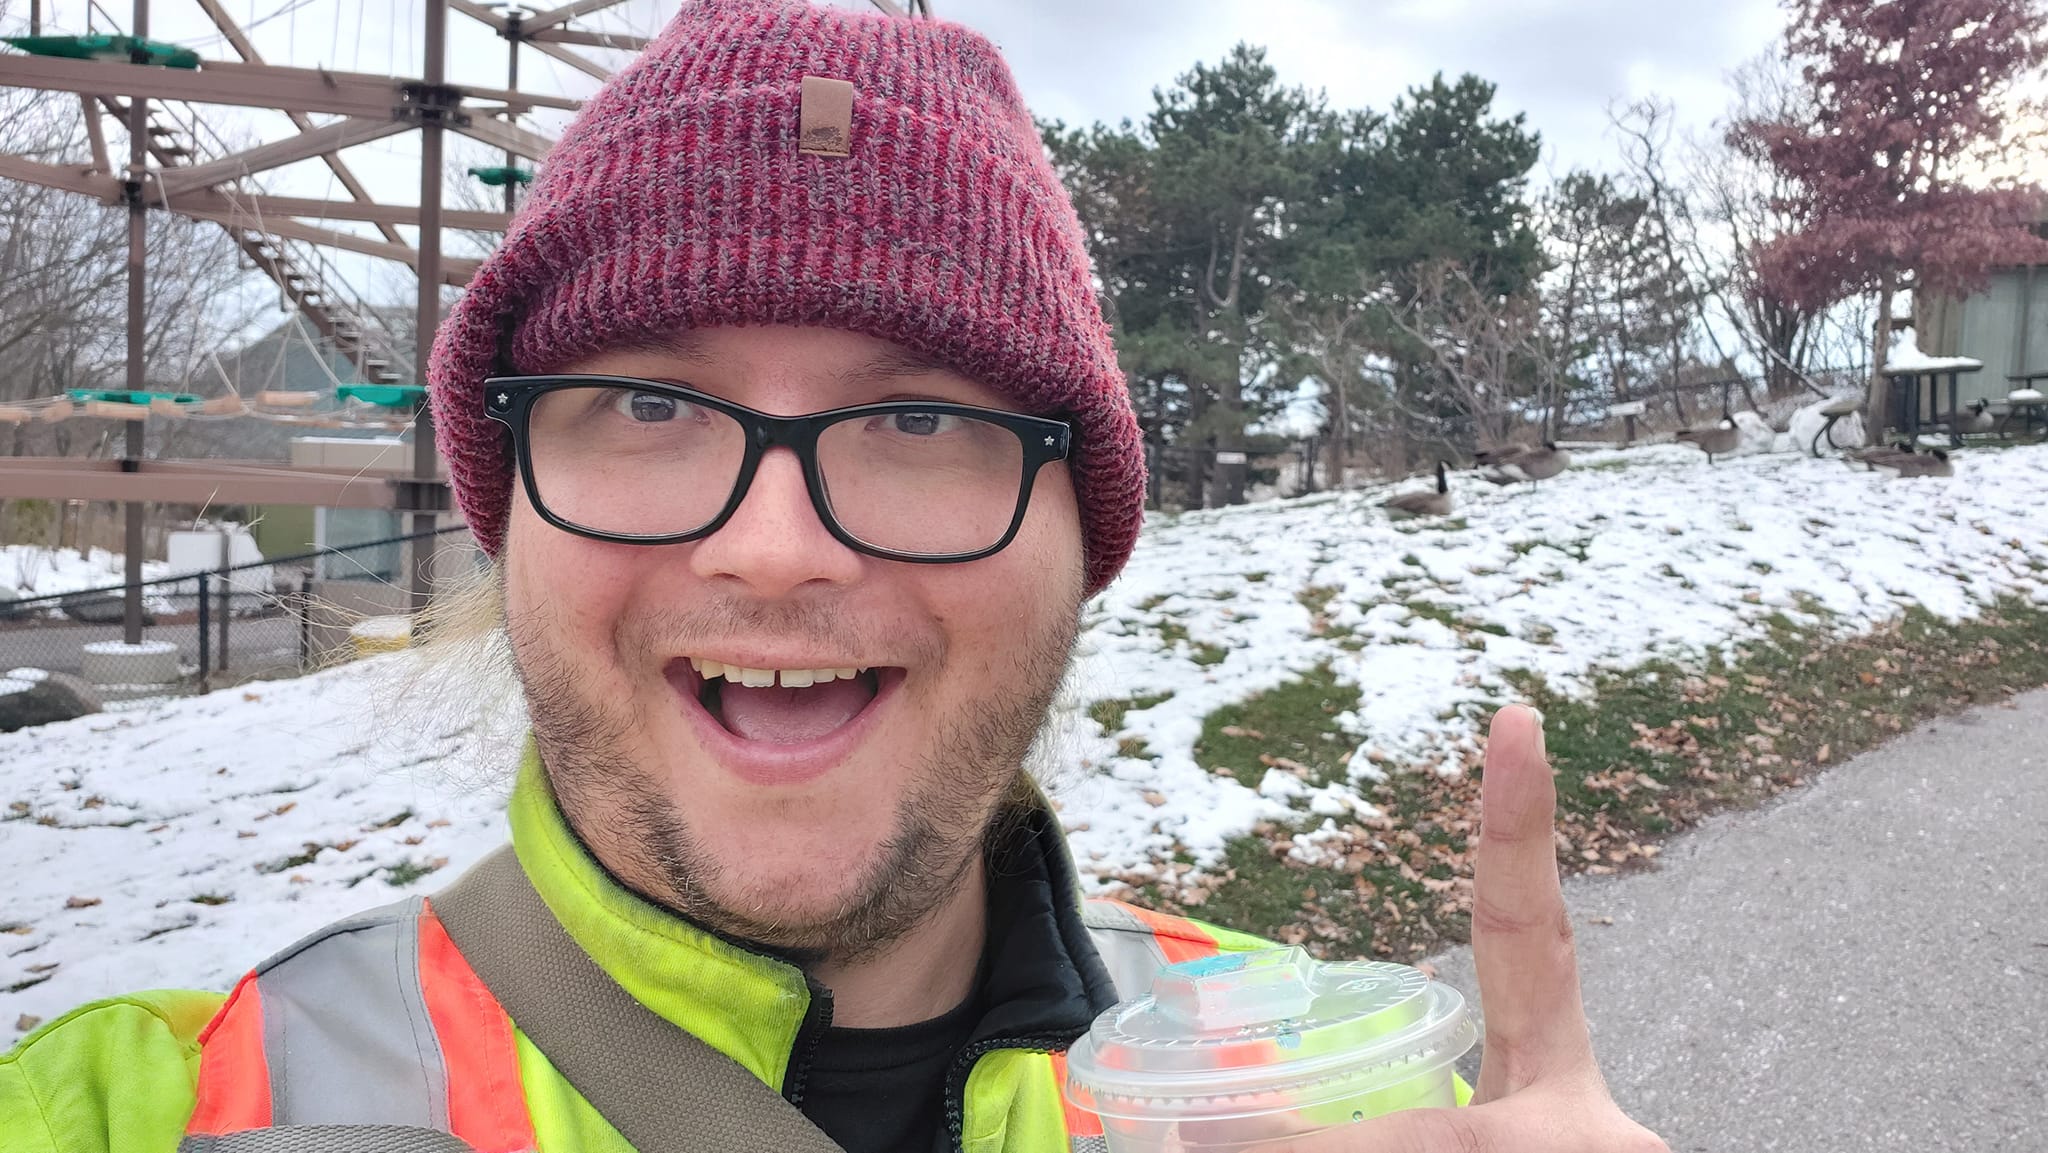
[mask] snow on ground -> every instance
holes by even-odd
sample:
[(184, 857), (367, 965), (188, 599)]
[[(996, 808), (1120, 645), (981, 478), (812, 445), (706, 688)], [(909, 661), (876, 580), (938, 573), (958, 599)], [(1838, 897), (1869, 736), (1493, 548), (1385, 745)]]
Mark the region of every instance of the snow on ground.
[[(1953, 481), (1908, 481), (1781, 453), (1708, 464), (1690, 447), (1584, 454), (1577, 469), (1541, 486), (1498, 490), (1466, 474), (1453, 477), (1459, 513), (1442, 524), (1392, 525), (1375, 508), (1383, 490), (1155, 519), (1125, 576), (1093, 604), (1050, 754), (1053, 789), (1085, 873), (1098, 881), (1154, 871), (1183, 853), (1203, 863), (1265, 816), (1356, 810), (1365, 803), (1347, 786), (1314, 790), (1273, 773), (1263, 794), (1200, 769), (1191, 755), (1205, 715), (1325, 663), (1363, 690), (1360, 708), (1345, 717), (1359, 778), (1380, 772), (1375, 762), (1430, 765), (1471, 745), (1485, 711), (1510, 696), (1503, 675), (1529, 669), (1566, 688), (1584, 687), (1592, 669), (1632, 665), (1655, 653), (1694, 658), (1760, 631), (1765, 615), (1822, 605), (1840, 630), (1869, 629), (1914, 603), (1955, 618), (2008, 593), (2048, 604), (2048, 447), (1958, 454)], [(151, 986), (225, 987), (259, 958), (337, 916), (439, 886), (501, 839), (503, 773), (513, 752), (462, 715), (395, 720), (386, 705), (403, 654), (293, 681), (266, 683), (0, 736), (0, 1036), (19, 1013), (47, 1018), (86, 999)], [(1084, 712), (1089, 703), (1173, 693), (1166, 701), (1127, 713), (1121, 733), (1104, 733)], [(1303, 592), (1320, 589), (1329, 628), (1318, 635)], [(1119, 756), (1117, 737), (1143, 739), (1147, 758)]]
[[(82, 557), (77, 550), (24, 545), (0, 545), (0, 601), (5, 601), (9, 592), (22, 599), (120, 585), (125, 581), (122, 556), (100, 549), (92, 549), (89, 557)], [(144, 580), (164, 576), (170, 570), (164, 562), (145, 561)]]

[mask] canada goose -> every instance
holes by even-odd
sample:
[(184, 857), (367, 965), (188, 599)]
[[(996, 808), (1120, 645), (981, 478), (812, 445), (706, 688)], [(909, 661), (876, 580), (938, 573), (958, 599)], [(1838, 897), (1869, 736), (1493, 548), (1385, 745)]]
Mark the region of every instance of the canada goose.
[(1958, 434), (1987, 434), (1995, 432), (1997, 421), (1989, 412), (1989, 402), (1981, 397), (1969, 405), (1971, 415), (1960, 419), (1957, 430)]
[(1571, 454), (1554, 443), (1546, 441), (1541, 447), (1529, 448), (1517, 446), (1498, 450), (1484, 450), (1474, 455), (1480, 464), (1494, 466), (1484, 477), (1498, 486), (1525, 481), (1539, 481), (1555, 477), (1572, 465)]
[(1918, 452), (1910, 445), (1904, 445), (1901, 449), (1887, 454), (1873, 449), (1863, 457), (1865, 462), (1875, 467), (1891, 470), (1901, 477), (1953, 477), (1953, 468), (1946, 450), (1933, 449), (1925, 453)]
[(1901, 441), (1892, 445), (1878, 445), (1855, 450), (1847, 455), (1857, 461), (1871, 467), (1884, 466), (1898, 459), (1913, 455), (1913, 448), (1910, 442)]
[(1391, 520), (1402, 520), (1420, 517), (1438, 517), (1448, 515), (1453, 506), (1448, 484), (1446, 465), (1440, 461), (1436, 464), (1436, 491), (1421, 491), (1397, 495), (1384, 502), (1382, 506)]
[(1675, 434), (1678, 441), (1694, 444), (1704, 451), (1711, 465), (1715, 456), (1731, 454), (1739, 448), (1742, 441), (1741, 430), (1732, 419), (1726, 419), (1714, 426), (1702, 429), (1684, 429)]

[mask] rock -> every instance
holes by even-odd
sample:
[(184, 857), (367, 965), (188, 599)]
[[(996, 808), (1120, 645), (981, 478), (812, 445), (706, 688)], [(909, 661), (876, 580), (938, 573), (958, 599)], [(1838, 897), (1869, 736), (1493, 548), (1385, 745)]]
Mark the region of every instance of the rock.
[[(1798, 452), (1810, 452), (1832, 410), (1847, 409), (1847, 414), (1840, 417), (1834, 425), (1831, 434), (1834, 444), (1851, 450), (1863, 444), (1863, 423), (1860, 411), (1861, 397), (1843, 396), (1815, 402), (1797, 411), (1789, 422), (1790, 435)], [(1822, 454), (1841, 451), (1831, 448), (1824, 438), (1818, 445)]]
[[(121, 590), (110, 592), (89, 592), (64, 597), (58, 604), (66, 617), (83, 623), (116, 624), (124, 622), (125, 600)], [(145, 604), (142, 623), (149, 626), (155, 623), (154, 617)]]
[(19, 668), (0, 674), (0, 732), (9, 732), (30, 726), (71, 719), (101, 711), (102, 706), (98, 694), (83, 680), (71, 675), (30, 668)]

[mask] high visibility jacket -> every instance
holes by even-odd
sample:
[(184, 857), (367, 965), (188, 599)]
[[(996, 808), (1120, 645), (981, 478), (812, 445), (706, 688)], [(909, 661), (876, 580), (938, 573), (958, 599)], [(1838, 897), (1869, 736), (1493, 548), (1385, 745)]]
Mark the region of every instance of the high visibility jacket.
[[(628, 1145), (504, 1013), (441, 928), (429, 900), (415, 900), (324, 929), (257, 968), (230, 995), (146, 994), (85, 1007), (46, 1027), (0, 1061), (0, 1153), (163, 1153), (185, 1137), (288, 1124), (376, 1123), (421, 1125), (450, 1131), (484, 1153), (632, 1153)], [(1047, 1153), (1100, 1147), (1100, 1122), (1063, 1102), (1064, 1050), (1101, 1008), (1146, 988), (1161, 964), (1266, 945), (1256, 938), (1115, 903), (1074, 900), (1069, 863), (1050, 812), (1039, 812), (1031, 841), (1045, 858), (1047, 909), (1033, 911), (1029, 930), (991, 950), (990, 985), (1004, 983), (1004, 956), (1018, 955), (1017, 996), (984, 990), (1006, 1004), (1005, 1026), (970, 1042), (948, 1086), (948, 1126), (961, 1153)], [(606, 972), (651, 1011), (692, 1033), (792, 1100), (800, 1101), (809, 1043), (829, 1020), (829, 998), (793, 966), (723, 941), (625, 891), (590, 857), (563, 821), (536, 762), (529, 758), (509, 806), (514, 846), (526, 875), (563, 927)]]

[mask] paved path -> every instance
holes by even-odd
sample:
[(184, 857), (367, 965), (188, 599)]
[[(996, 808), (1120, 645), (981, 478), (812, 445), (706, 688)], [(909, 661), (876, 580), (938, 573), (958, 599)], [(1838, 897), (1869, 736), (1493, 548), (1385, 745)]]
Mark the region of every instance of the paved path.
[[(1680, 1151), (2048, 1151), (2048, 690), (1933, 724), (1832, 770), (1760, 811), (1722, 816), (1668, 845), (1658, 872), (1620, 878), (1578, 878), (1565, 888), (1577, 930), (1588, 1011), (1600, 1059), (1618, 1102)], [(1442, 977), (1473, 993), (1469, 949), (1437, 959)]]

